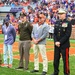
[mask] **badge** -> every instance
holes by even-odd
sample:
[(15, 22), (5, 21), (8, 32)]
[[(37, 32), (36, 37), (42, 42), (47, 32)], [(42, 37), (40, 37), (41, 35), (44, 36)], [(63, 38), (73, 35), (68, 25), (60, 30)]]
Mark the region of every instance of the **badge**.
[(29, 26), (27, 25), (26, 23), (25, 27)]
[(65, 28), (62, 30), (65, 31)]
[(38, 34), (36, 32), (35, 37), (37, 40), (38, 38)]
[(67, 27), (68, 25), (68, 23), (64, 23), (63, 22), (62, 27)]
[(7, 40), (7, 35), (5, 35), (5, 40)]

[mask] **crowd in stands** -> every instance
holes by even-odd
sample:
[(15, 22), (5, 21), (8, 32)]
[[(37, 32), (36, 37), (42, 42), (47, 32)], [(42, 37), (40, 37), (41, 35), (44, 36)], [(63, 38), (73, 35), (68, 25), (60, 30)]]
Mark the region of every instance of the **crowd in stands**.
[[(38, 22), (38, 14), (40, 13), (44, 13), (46, 16), (46, 23), (50, 25), (52, 24), (53, 25), (59, 17), (58, 18), (58, 13), (57, 13), (59, 8), (62, 8), (66, 10), (67, 12), (66, 18), (67, 16), (68, 18), (68, 19), (72, 21), (72, 25), (74, 25), (75, 27), (75, 1), (74, 0), (70, 0), (70, 3), (69, 0), (40, 0), (40, 4), (38, 3), (39, 1), (37, 3), (37, 0), (36, 1), (35, 3), (32, 4), (34, 5), (36, 3), (36, 5), (34, 9), (32, 6), (28, 5), (27, 7), (28, 11), (27, 11), (24, 9), (23, 8), (20, 14), (26, 14), (27, 16), (28, 21), (32, 23), (33, 26), (33, 24)], [(15, 16), (8, 14), (7, 18), (8, 17), (9, 18), (10, 16), (10, 19), (14, 26), (17, 27), (19, 22), (21, 22), (20, 17), (19, 18), (15, 18)], [(11, 4), (13, 2), (18, 2), (18, 0), (9, 0)], [(25, 1), (27, 0), (23, 0)], [(21, 2), (23, 2), (22, 0)], [(28, 0), (27, 2), (29, 2)]]
[(0, 0), (0, 7), (7, 6), (12, 6), (10, 7), (19, 6), (26, 6), (31, 2), (37, 3), (36, 2), (38, 1), (36, 0)]

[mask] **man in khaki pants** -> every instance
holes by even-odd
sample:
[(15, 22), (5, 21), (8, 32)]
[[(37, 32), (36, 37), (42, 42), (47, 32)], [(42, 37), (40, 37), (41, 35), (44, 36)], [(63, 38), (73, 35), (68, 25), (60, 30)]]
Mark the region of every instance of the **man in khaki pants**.
[[(19, 49), (20, 57), (19, 66), (16, 68), (17, 70), (22, 69), (25, 71), (29, 69), (29, 65), (28, 67), (29, 63), (29, 58), (31, 45), (31, 36), (32, 28), (31, 24), (27, 21), (27, 15), (25, 14), (21, 14), (21, 16), (20, 17), (22, 22), (20, 23), (18, 27), (19, 35), (19, 41), (20, 39), (19, 44)], [(24, 62), (24, 60), (25, 60), (25, 61)]]
[(32, 35), (33, 42), (34, 44), (33, 48), (34, 52), (34, 70), (30, 71), (32, 72), (30, 73), (39, 72), (39, 56), (38, 58), (39, 50), (41, 55), (42, 56), (43, 62), (43, 68), (42, 75), (46, 75), (48, 68), (48, 62), (46, 52), (46, 39), (48, 32), (48, 28), (49, 28), (47, 24), (46, 25), (45, 20), (46, 18), (44, 14), (39, 14), (39, 22), (33, 26)]

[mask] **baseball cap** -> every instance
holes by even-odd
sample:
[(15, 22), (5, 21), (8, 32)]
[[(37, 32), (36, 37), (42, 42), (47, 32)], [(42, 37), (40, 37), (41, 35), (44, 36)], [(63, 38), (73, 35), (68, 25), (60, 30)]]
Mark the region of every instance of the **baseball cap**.
[(10, 21), (8, 20), (10, 19), (6, 18), (4, 19), (4, 23), (6, 23)]

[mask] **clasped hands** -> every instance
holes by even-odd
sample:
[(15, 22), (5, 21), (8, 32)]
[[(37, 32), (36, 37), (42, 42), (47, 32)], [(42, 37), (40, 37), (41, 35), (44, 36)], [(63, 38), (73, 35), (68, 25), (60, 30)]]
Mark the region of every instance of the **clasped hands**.
[(40, 39), (33, 39), (34, 44), (38, 44), (39, 40)]
[(60, 47), (60, 42), (55, 42), (55, 45), (58, 47)]

